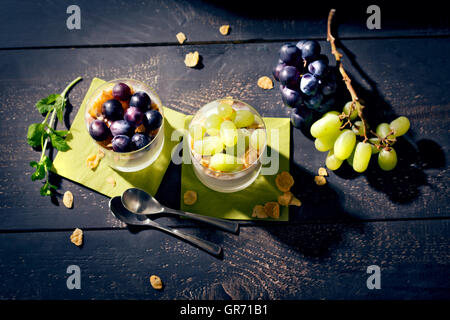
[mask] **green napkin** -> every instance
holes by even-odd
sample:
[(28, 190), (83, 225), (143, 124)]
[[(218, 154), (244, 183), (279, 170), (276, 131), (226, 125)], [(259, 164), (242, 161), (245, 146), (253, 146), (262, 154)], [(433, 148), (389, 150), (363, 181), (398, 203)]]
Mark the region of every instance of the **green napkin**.
[[(148, 167), (142, 170), (135, 172), (123, 172), (117, 171), (109, 167), (105, 158), (101, 160), (99, 166), (94, 170), (87, 167), (86, 161), (89, 155), (98, 152), (98, 146), (92, 139), (86, 129), (84, 118), (86, 102), (91, 93), (99, 86), (106, 81), (97, 78), (94, 78), (77, 114), (70, 129), (72, 138), (67, 141), (71, 149), (65, 152), (58, 152), (53, 162), (53, 166), (52, 171), (64, 177), (74, 181), (110, 197), (116, 196), (121, 194), (127, 189), (133, 187), (139, 188), (146, 191), (154, 196), (157, 191), (168, 166), (171, 160), (171, 151), (178, 143), (178, 141), (171, 141), (172, 132), (178, 128), (183, 128), (185, 121), (185, 115), (163, 106), (164, 116), (164, 131), (165, 137), (164, 146), (158, 159)], [(108, 177), (112, 177), (117, 182), (115, 186), (107, 182)]]
[[(244, 220), (265, 220), (288, 221), (289, 217), (289, 211), (287, 207), (280, 206), (280, 219), (260, 219), (252, 217), (253, 207), (258, 204), (264, 205), (264, 203), (271, 201), (277, 202), (279, 194), (283, 194), (278, 189), (275, 183), (276, 175), (280, 172), (285, 171), (289, 171), (290, 135), (290, 120), (287, 118), (263, 118), (266, 125), (268, 136), (268, 145), (271, 149), (271, 152), (279, 152), (279, 168), (277, 172), (271, 175), (260, 175), (250, 186), (243, 190), (232, 193), (222, 193), (214, 191), (205, 186), (199, 181), (194, 172), (192, 164), (182, 164), (181, 192), (181, 209), (187, 211), (220, 218)], [(197, 191), (198, 199), (194, 205), (185, 205), (183, 201), (183, 194), (189, 190)], [(187, 128), (191, 118), (187, 116), (185, 128)], [(272, 134), (272, 129), (278, 132), (278, 138)]]

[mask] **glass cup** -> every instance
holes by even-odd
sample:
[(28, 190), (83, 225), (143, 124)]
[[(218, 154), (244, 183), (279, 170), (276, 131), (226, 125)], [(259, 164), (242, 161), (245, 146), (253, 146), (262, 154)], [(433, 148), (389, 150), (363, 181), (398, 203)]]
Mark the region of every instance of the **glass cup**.
[[(197, 177), (204, 185), (213, 190), (226, 193), (235, 192), (246, 188), (253, 183), (258, 176), (261, 170), (261, 157), (264, 153), (267, 146), (267, 137), (266, 128), (263, 119), (255, 109), (245, 102), (230, 98), (226, 98), (213, 101), (203, 106), (194, 116), (189, 125), (188, 143), (189, 147), (189, 152), (193, 166), (194, 172)], [(214, 114), (218, 114), (219, 105), (223, 103), (230, 105), (233, 110), (233, 116), (221, 119), (232, 121), (240, 132), (238, 136), (237, 143), (233, 147), (224, 143), (222, 151), (220, 145), (213, 153), (209, 152), (208, 147), (198, 148), (199, 141), (204, 144), (205, 138), (216, 136), (223, 140), (223, 135), (219, 132), (205, 132), (207, 126), (207, 118)], [(230, 159), (237, 160), (237, 165), (231, 164), (234, 169), (229, 172), (212, 167), (214, 162), (213, 157), (220, 158), (225, 158), (221, 154), (231, 155), (235, 157), (226, 158), (226, 160)], [(238, 124), (235, 112), (239, 112), (239, 110), (247, 110), (252, 114), (254, 119), (252, 123), (244, 127)], [(251, 136), (257, 130), (263, 130), (262, 133), (261, 145), (256, 148), (252, 147)], [(200, 154), (199, 149), (203, 152), (208, 154)]]
[[(116, 79), (107, 82), (98, 87), (88, 98), (86, 105), (85, 118), (86, 127), (89, 132), (89, 125), (99, 114), (96, 115), (92, 108), (93, 104), (104, 98), (105, 96), (111, 99), (110, 93), (115, 84), (120, 83), (125, 83), (131, 88), (132, 93), (142, 91), (148, 94), (151, 100), (151, 109), (157, 109), (163, 117), (161, 126), (157, 129), (151, 132), (147, 132), (152, 138), (149, 144), (138, 150), (122, 153), (113, 151), (110, 144), (111, 140), (109, 139), (104, 142), (93, 141), (98, 144), (100, 148), (105, 154), (105, 159), (111, 168), (124, 172), (133, 172), (141, 170), (147, 167), (157, 159), (164, 145), (164, 117), (162, 103), (159, 97), (153, 89), (147, 85), (139, 81), (132, 79)], [(145, 129), (142, 125), (135, 130)]]

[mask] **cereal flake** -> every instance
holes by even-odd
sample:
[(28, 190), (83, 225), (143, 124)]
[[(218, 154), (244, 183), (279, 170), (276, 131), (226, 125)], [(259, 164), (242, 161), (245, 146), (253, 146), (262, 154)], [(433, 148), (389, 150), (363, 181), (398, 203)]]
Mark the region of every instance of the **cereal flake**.
[(314, 179), (315, 183), (320, 186), (324, 185), (326, 184), (326, 180), (325, 177), (321, 176), (315, 176)]
[(273, 88), (273, 84), (272, 80), (268, 77), (267, 76), (263, 76), (258, 79), (257, 84), (259, 87), (266, 90), (271, 89)]
[(176, 34), (176, 37), (179, 43), (182, 44), (183, 44), (186, 39), (186, 37), (184, 33), (182, 32), (180, 32)]
[(66, 191), (64, 194), (63, 199), (63, 203), (68, 209), (72, 208), (73, 204), (73, 195), (70, 191)]
[(153, 288), (157, 290), (161, 290), (163, 288), (163, 284), (161, 278), (155, 275), (151, 275), (150, 278), (150, 282)]
[(196, 203), (197, 199), (197, 193), (195, 191), (189, 190), (185, 192), (183, 196), (184, 204), (188, 205), (192, 205)]
[(293, 195), (290, 191), (283, 193), (282, 195), (278, 196), (278, 203), (283, 206), (289, 206), (292, 200), (293, 196)]
[(256, 205), (253, 209), (252, 213), (252, 217), (254, 217), (262, 219), (267, 218), (268, 216), (266, 213), (265, 209), (263, 205)]
[(294, 180), (292, 176), (289, 172), (285, 171), (284, 171), (277, 175), (277, 176), (275, 181), (277, 186), (280, 191), (284, 192), (288, 192), (293, 185), (294, 184)]
[(228, 25), (222, 25), (221, 27), (220, 25), (219, 32), (223, 35), (228, 35), (230, 28), (230, 26)]
[(106, 182), (109, 184), (111, 184), (114, 188), (116, 185), (116, 180), (111, 176), (110, 176), (106, 178)]
[(199, 55), (198, 51), (194, 51), (196, 52), (190, 52), (186, 54), (184, 62), (187, 67), (194, 67), (198, 64), (199, 60)]
[(277, 219), (280, 217), (280, 210), (279, 203), (277, 202), (267, 202), (264, 206), (265, 212), (269, 217)]
[(83, 232), (81, 229), (77, 228), (73, 231), (73, 232), (71, 236), (70, 237), (71, 242), (75, 244), (77, 246), (81, 246), (83, 241)]
[(328, 176), (328, 173), (326, 169), (322, 167), (318, 169), (318, 175), (321, 176)]

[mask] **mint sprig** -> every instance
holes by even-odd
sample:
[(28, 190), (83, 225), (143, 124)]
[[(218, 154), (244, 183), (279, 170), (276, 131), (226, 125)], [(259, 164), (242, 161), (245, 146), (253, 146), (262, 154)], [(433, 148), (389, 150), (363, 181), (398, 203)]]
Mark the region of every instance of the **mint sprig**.
[(45, 153), (47, 146), (49, 140), (53, 147), (62, 152), (69, 150), (71, 148), (64, 139), (70, 132), (66, 130), (54, 130), (56, 118), (62, 122), (67, 99), (67, 94), (72, 87), (83, 78), (78, 77), (67, 86), (61, 94), (52, 94), (38, 101), (36, 105), (37, 110), (42, 114), (46, 114), (44, 121), (40, 123), (34, 123), (29, 126), (27, 134), (27, 141), (30, 146), (35, 147), (41, 146), (42, 150), (41, 156), (39, 162), (31, 161), (30, 166), (36, 169), (31, 177), (32, 181), (41, 180), (46, 181), (39, 191), (42, 196), (50, 196), (57, 187), (53, 185), (49, 182), (49, 171), (52, 166), (52, 161)]

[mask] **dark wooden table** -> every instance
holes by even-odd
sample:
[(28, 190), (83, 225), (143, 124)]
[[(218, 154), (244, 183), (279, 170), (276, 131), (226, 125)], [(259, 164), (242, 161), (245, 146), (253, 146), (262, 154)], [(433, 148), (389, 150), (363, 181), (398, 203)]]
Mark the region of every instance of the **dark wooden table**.
[[(450, 299), (450, 257), (449, 154), (450, 70), (448, 62), (450, 27), (444, 10), (433, 4), (417, 7), (410, 3), (399, 9), (381, 4), (381, 30), (368, 30), (366, 24), (368, 3), (345, 8), (325, 3), (287, 10), (279, 5), (241, 7), (238, 1), (111, 1), (5, 1), (1, 5), (0, 20), (0, 299)], [(327, 14), (333, 6), (337, 8), (336, 22), (340, 49), (344, 54), (344, 64), (360, 94), (379, 115), (389, 121), (397, 115), (407, 115), (412, 124), (409, 136), (398, 143), (399, 164), (397, 170), (382, 174), (373, 163), (365, 174), (352, 174), (348, 169), (331, 173), (326, 186), (318, 187), (312, 182), (318, 168), (324, 165), (325, 154), (315, 151), (313, 142), (298, 130), (292, 130), (291, 171), (297, 181), (293, 192), (303, 201), (303, 206), (290, 212), (290, 221), (286, 223), (244, 223), (238, 236), (175, 218), (162, 218), (161, 222), (220, 244), (224, 247), (224, 256), (219, 259), (157, 230), (131, 230), (113, 218), (108, 209), (108, 198), (65, 179), (54, 178), (59, 186), (58, 195), (52, 199), (39, 196), (40, 182), (31, 182), (29, 162), (40, 156), (25, 143), (28, 124), (43, 120), (33, 105), (41, 98), (60, 91), (78, 75), (84, 78), (70, 93), (70, 103), (65, 123), (57, 124), (60, 129), (70, 125), (93, 77), (107, 80), (120, 77), (136, 78), (152, 85), (168, 107), (191, 114), (207, 101), (229, 95), (249, 102), (265, 116), (289, 116), (289, 110), (283, 106), (278, 89), (264, 91), (255, 84), (259, 76), (270, 75), (280, 47), (286, 40), (317, 39), (332, 62), (329, 45), (325, 40)], [(167, 206), (180, 207), (180, 167), (171, 163), (157, 195)], [(68, 30), (66, 8), (75, 3), (81, 8), (81, 30)], [(369, 290), (366, 285), (367, 266), (378, 265), (381, 270), (381, 290)], [(81, 272), (81, 290), (67, 290), (68, 265), (79, 265)], [(188, 69), (183, 62), (185, 53), (197, 50), (202, 57), (202, 68)], [(84, 245), (79, 249), (68, 240), (76, 227), (84, 230)], [(74, 209), (68, 210), (62, 204), (62, 195), (67, 189), (75, 195)], [(164, 280), (164, 290), (156, 291), (149, 284), (150, 274), (158, 274)], [(174, 36), (181, 31), (187, 35), (187, 42), (180, 46)], [(231, 26), (230, 35), (222, 36), (218, 30), (223, 23)]]

